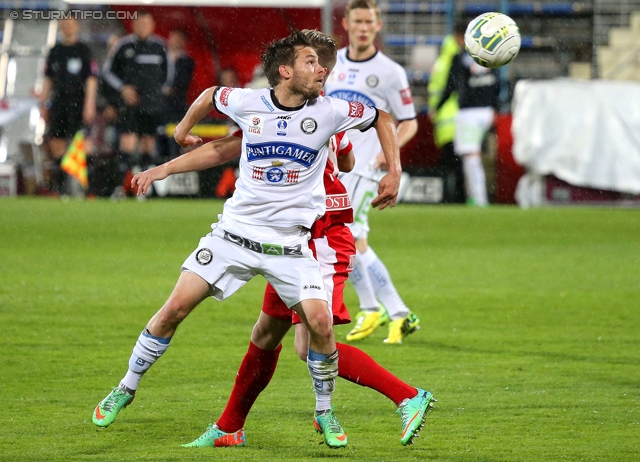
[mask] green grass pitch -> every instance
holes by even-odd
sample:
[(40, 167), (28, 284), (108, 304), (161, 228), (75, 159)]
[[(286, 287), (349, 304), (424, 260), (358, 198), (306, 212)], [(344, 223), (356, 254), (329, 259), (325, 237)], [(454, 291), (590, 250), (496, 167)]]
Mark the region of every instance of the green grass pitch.
[[(259, 311), (264, 281), (257, 278), (224, 303), (207, 300), (182, 324), (165, 356), (145, 375), (134, 403), (107, 429), (97, 429), (91, 422), (92, 410), (126, 372), (128, 358), (139, 332), (171, 292), (182, 263), (223, 207), (219, 201), (180, 200), (67, 202), (44, 199), (0, 199), (0, 461), (88, 461), (305, 460), (404, 461), (408, 460), (467, 461), (639, 460), (640, 448), (640, 212), (636, 210), (561, 208), (530, 210), (496, 206), (482, 211), (460, 207), (398, 205), (394, 210), (372, 211), (370, 243), (388, 267), (405, 302), (422, 318), (422, 329), (398, 347), (381, 344), (386, 332), (382, 328), (357, 345), (406, 382), (431, 390), (439, 400), (414, 446), (400, 446), (400, 420), (392, 403), (377, 393), (339, 379), (334, 400), (337, 414), (350, 437), (347, 450), (329, 451), (312, 429), (313, 392), (306, 366), (294, 353), (291, 334), (287, 336), (275, 378), (257, 402), (246, 424), (246, 448), (182, 449), (179, 445), (197, 438), (221, 413)], [(345, 298), (353, 316), (357, 311), (356, 295), (349, 286)], [(344, 339), (348, 326), (336, 328), (337, 339)]]

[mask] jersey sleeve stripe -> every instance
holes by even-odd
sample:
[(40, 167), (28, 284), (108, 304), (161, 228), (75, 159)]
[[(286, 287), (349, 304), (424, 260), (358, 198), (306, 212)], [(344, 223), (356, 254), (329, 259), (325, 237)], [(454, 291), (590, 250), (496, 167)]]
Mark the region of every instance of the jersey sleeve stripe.
[(217, 112), (223, 115), (227, 115), (221, 111), (218, 107), (216, 100), (216, 95), (221, 88), (223, 88), (222, 86), (218, 86), (214, 91), (212, 97), (212, 102), (216, 111)]
[(366, 132), (377, 124), (377, 121), (379, 117), (379, 112), (377, 108), (372, 108), (376, 110), (375, 116), (373, 120), (369, 126), (363, 129), (360, 129), (361, 132)]

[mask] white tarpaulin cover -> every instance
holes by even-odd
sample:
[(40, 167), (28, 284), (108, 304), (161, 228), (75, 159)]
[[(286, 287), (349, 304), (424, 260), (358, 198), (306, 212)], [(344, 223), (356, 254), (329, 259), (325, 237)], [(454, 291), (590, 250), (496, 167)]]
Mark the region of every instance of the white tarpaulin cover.
[(640, 194), (640, 82), (587, 81), (562, 79), (550, 81), (520, 81), (516, 86), (514, 99), (512, 132), (514, 138), (513, 153), (515, 160), (530, 172), (537, 175), (552, 175), (573, 185), (636, 194)]

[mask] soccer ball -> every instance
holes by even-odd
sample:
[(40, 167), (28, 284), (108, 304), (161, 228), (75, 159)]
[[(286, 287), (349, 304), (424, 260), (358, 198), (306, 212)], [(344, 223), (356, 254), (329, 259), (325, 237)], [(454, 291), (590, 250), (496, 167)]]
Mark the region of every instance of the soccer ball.
[(512, 61), (518, 54), (521, 44), (521, 37), (518, 26), (509, 16), (495, 12), (488, 12), (477, 17), (469, 23), (464, 36), (465, 48), (474, 61), (483, 67), (492, 68), (498, 68)]

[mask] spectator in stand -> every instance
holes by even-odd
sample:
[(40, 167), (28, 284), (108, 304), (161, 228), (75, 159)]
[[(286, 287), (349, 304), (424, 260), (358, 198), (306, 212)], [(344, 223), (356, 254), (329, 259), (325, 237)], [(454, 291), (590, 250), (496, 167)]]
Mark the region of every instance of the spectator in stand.
[(48, 125), (48, 147), (55, 166), (52, 173), (52, 193), (65, 194), (64, 179), (66, 174), (60, 169), (60, 162), (66, 151), (71, 140), (77, 131), (93, 122), (96, 111), (95, 103), (97, 88), (97, 65), (88, 46), (77, 39), (81, 24), (75, 19), (62, 19), (58, 25), (63, 39), (51, 49), (46, 59), (44, 85), (39, 98), (41, 115)]
[(237, 72), (234, 68), (226, 68), (221, 71), (219, 79), (219, 85), (233, 88), (237, 88), (241, 87), (239, 79)]
[[(182, 29), (173, 29), (169, 34), (167, 41), (169, 72), (167, 82), (162, 89), (165, 100), (164, 124), (177, 124), (187, 112), (187, 92), (193, 76), (194, 66), (194, 59), (185, 51), (188, 40), (188, 33)], [(170, 137), (164, 134), (159, 137), (160, 148), (158, 148), (159, 154), (163, 161), (169, 160), (180, 155), (180, 146)]]
[(168, 120), (172, 122), (179, 122), (186, 113), (188, 108), (187, 101), (187, 92), (192, 79), (194, 67), (194, 59), (186, 53), (186, 45), (189, 37), (184, 29), (173, 29), (170, 33), (167, 42), (168, 47), (169, 73), (167, 84), (163, 87), (162, 91), (166, 98), (168, 116)]
[(464, 49), (464, 40), (463, 35), (456, 35), (461, 50), (453, 57), (446, 86), (440, 100), (434, 109), (439, 112), (454, 91), (458, 96), (459, 111), (456, 120), (456, 129), (454, 141), (454, 150), (456, 155), (462, 158), (463, 169), (467, 198), (467, 204), (471, 206), (486, 207), (488, 203), (485, 174), (481, 158), (481, 148), (484, 137), (493, 124), (498, 104), (500, 84), (497, 70), (483, 67), (476, 63)]
[(118, 184), (112, 195), (112, 199), (117, 200), (125, 197), (125, 191), (122, 185), (129, 169), (138, 170), (151, 163), (151, 158), (155, 153), (155, 135), (162, 122), (163, 105), (162, 88), (167, 82), (169, 64), (164, 41), (154, 34), (155, 22), (151, 14), (145, 11), (138, 11), (137, 17), (133, 22), (133, 33), (124, 37), (118, 41), (103, 66), (103, 77), (107, 84), (122, 96), (123, 103), (118, 110), (118, 127), (120, 134), (118, 153)]
[(455, 121), (458, 110), (457, 94), (452, 94), (437, 112), (435, 108), (442, 98), (447, 82), (449, 73), (454, 56), (460, 51), (461, 45), (464, 49), (463, 39), (467, 24), (467, 21), (456, 21), (453, 33), (445, 37), (441, 46), (439, 55), (433, 67), (429, 80), (428, 88), (429, 102), (429, 112), (433, 115), (432, 119), (433, 125), (434, 141), (440, 152), (440, 164), (445, 182), (443, 201), (447, 203), (465, 203), (464, 178), (462, 168), (462, 160), (454, 152)]

